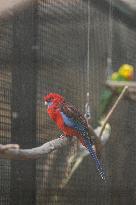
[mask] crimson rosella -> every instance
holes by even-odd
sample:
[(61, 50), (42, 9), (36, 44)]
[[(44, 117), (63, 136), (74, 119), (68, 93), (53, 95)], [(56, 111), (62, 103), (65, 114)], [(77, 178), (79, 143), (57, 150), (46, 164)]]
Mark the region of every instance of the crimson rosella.
[(77, 108), (76, 108), (71, 104), (65, 101), (64, 97), (63, 97), (60, 95), (55, 93), (51, 93), (46, 96), (44, 96), (45, 104), (49, 105), (48, 106), (47, 111), (50, 117), (57, 125), (59, 129), (63, 132), (65, 136), (69, 137), (70, 136), (77, 136), (82, 144), (87, 148), (91, 156), (95, 162), (96, 163), (96, 167), (102, 179), (105, 179), (105, 175), (102, 167), (100, 162), (97, 157), (96, 153), (93, 148), (93, 145), (89, 137), (89, 133), (88, 126), (86, 119), (85, 120), (84, 115), (81, 114)]

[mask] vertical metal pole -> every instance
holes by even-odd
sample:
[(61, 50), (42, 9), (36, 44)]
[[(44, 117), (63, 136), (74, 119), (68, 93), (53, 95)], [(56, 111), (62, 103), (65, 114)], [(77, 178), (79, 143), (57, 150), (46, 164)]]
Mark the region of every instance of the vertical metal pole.
[[(13, 25), (14, 29), (14, 40), (13, 56), (14, 62), (12, 74), (12, 86), (13, 84), (12, 91), (12, 142), (17, 143), (23, 148), (30, 148), (36, 146), (36, 57), (34, 48), (36, 40), (35, 29), (35, 16), (34, 8), (27, 8), (26, 10), (20, 13), (15, 17)], [(36, 191), (35, 178), (36, 166), (35, 161), (11, 161), (11, 205), (32, 205), (36, 204)]]

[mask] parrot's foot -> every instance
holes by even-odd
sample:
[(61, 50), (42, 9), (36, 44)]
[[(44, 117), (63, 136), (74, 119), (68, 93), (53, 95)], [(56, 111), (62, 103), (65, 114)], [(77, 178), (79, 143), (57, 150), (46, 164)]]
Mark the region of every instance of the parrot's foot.
[(63, 139), (65, 137), (64, 134), (62, 134), (58, 137), (61, 138)]

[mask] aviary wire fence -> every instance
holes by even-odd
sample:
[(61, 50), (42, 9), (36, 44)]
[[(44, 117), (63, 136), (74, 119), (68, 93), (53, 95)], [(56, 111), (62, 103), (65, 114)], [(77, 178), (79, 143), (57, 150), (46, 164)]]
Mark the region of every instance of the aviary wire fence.
[[(121, 64), (126, 63), (136, 66), (136, 58), (135, 49), (136, 45), (135, 24), (126, 14), (121, 13), (117, 8), (113, 7), (112, 13), (110, 13), (110, 7), (107, 1), (100, 2), (91, 0), (71, 0), (67, 1), (59, 0), (38, 0), (37, 2), (29, 0), (29, 4), (16, 10), (11, 14), (5, 18), (1, 18), (0, 23), (0, 130), (0, 144), (17, 143), (23, 148), (31, 148), (42, 144), (60, 136), (60, 133), (48, 116), (43, 101), (43, 95), (53, 91), (64, 95), (66, 99), (78, 107), (83, 113), (85, 112), (86, 94), (89, 88), (90, 95), (89, 99), (93, 126), (95, 127), (99, 116), (100, 106), (100, 95), (106, 78), (107, 68), (107, 59), (109, 56), (109, 51), (112, 59), (112, 69), (116, 70)], [(136, 110), (135, 102), (124, 100), (116, 110), (111, 121), (112, 127), (112, 134), (110, 139), (102, 154), (102, 160), (109, 178), (106, 184), (102, 182), (97, 174), (93, 163), (90, 157), (85, 157), (68, 181), (67, 180), (71, 172), (79, 147), (78, 141), (72, 146), (69, 145), (47, 155), (44, 159), (40, 159), (35, 161), (16, 161), (0, 160), (0, 205), (41, 205), (66, 204), (70, 205), (83, 204), (105, 204), (109, 205), (116, 204), (135, 204), (135, 177), (135, 160)], [(89, 42), (88, 39), (88, 11), (90, 12), (89, 17)], [(108, 24), (112, 19), (112, 30)], [(109, 42), (109, 36), (111, 30), (112, 34)], [(88, 57), (89, 59), (89, 73), (88, 70)]]

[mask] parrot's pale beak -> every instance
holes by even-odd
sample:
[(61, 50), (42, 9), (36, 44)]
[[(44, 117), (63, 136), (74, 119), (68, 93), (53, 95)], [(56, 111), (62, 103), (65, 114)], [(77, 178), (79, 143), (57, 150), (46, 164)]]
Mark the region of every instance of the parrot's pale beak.
[(48, 104), (46, 100), (45, 103), (46, 107)]

